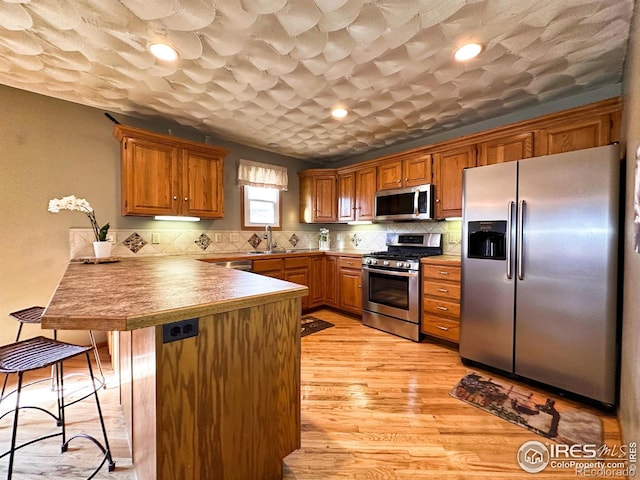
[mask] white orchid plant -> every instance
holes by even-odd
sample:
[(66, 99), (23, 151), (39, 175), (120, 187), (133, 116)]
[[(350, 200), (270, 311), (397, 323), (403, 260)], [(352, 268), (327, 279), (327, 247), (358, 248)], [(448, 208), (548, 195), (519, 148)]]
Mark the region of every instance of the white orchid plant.
[(66, 210), (79, 211), (88, 216), (96, 239), (96, 241), (107, 241), (107, 234), (111, 224), (108, 223), (101, 227), (97, 223), (94, 211), (93, 209), (87, 200), (75, 197), (74, 195), (64, 197), (51, 199), (49, 202), (48, 211), (53, 213), (57, 213), (61, 210)]
[(328, 238), (329, 230), (325, 228), (321, 228), (320, 231), (319, 235), (319, 239), (324, 242), (328, 240)]

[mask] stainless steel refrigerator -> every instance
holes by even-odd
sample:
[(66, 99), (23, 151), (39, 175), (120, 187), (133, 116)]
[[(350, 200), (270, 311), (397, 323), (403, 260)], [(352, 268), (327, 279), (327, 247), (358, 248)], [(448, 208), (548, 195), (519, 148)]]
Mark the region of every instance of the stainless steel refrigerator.
[(620, 161), (618, 145), (613, 145), (469, 169), (463, 172), (463, 221), (460, 353), (461, 357), (580, 395), (610, 406), (616, 403), (617, 351), (618, 234), (620, 193)]

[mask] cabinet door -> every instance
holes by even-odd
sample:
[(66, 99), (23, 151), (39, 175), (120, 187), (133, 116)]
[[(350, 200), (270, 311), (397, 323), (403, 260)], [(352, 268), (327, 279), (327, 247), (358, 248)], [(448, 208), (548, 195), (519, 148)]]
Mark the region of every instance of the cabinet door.
[(309, 267), (309, 307), (321, 306), (324, 302), (325, 273), (325, 265), (324, 256), (314, 256), (310, 258)]
[(611, 139), (611, 117), (608, 113), (592, 118), (579, 120), (561, 125), (542, 129), (538, 132), (538, 136), (536, 140), (536, 155), (542, 155), (560, 153), (606, 145), (610, 143)]
[[(309, 273), (308, 269), (304, 268), (305, 269), (285, 270), (284, 275), (284, 280), (301, 285), (309, 286)], [(301, 298), (302, 309), (304, 310), (309, 308), (309, 294)]]
[(433, 157), (434, 161), (434, 174), (436, 213), (436, 218), (440, 219), (451, 217), (458, 217), (462, 215), (462, 172), (465, 168), (476, 167), (476, 155), (475, 146), (472, 146), (457, 148), (446, 151), (435, 153)]
[(402, 162), (399, 160), (395, 161), (389, 161), (377, 166), (377, 189), (382, 190), (398, 188), (402, 187)]
[(177, 200), (181, 205), (181, 214), (204, 218), (220, 218), (224, 217), (223, 194), (223, 159), (201, 151), (182, 149), (182, 197)]
[(331, 223), (337, 221), (337, 187), (336, 189), (337, 180), (335, 175), (319, 175), (314, 178), (314, 205), (313, 218), (315, 223)]
[(324, 303), (330, 306), (338, 306), (338, 280), (337, 257), (324, 255), (324, 283), (325, 287), (324, 294)]
[(360, 270), (347, 269), (341, 268), (339, 274), (339, 308), (346, 311), (359, 315), (362, 313), (362, 305), (361, 272)]
[(121, 155), (122, 167), (121, 171), (122, 215), (174, 215), (178, 213), (177, 190), (179, 149), (171, 145), (134, 138), (124, 138), (121, 144)]
[(351, 172), (338, 175), (338, 222), (347, 222), (355, 220), (356, 210), (356, 200), (355, 196), (356, 190), (356, 176), (355, 172)]
[(533, 157), (533, 132), (527, 132), (522, 134), (512, 135), (478, 144), (478, 166), (489, 165)]
[(356, 171), (355, 194), (355, 220), (360, 220), (364, 221), (369, 220), (373, 220), (374, 216), (374, 197), (376, 189), (376, 167), (370, 167)]
[(432, 159), (430, 154), (419, 154), (403, 160), (403, 186), (416, 186), (431, 183), (432, 179), (432, 168), (431, 170)]

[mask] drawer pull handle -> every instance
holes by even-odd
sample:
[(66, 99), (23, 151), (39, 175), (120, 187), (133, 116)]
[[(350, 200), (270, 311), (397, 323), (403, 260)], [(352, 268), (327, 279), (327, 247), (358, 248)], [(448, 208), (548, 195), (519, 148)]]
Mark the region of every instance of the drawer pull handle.
[(437, 325), (437, 328), (444, 331), (448, 331), (449, 329), (448, 327), (440, 326), (442, 325)]
[(440, 288), (438, 288), (438, 291), (443, 293), (447, 293), (449, 292), (448, 289)]
[(446, 307), (440, 306), (435, 307), (439, 310), (443, 311), (447, 311), (450, 310)]
[(445, 275), (449, 275), (449, 272), (445, 271), (438, 271), (438, 274)]

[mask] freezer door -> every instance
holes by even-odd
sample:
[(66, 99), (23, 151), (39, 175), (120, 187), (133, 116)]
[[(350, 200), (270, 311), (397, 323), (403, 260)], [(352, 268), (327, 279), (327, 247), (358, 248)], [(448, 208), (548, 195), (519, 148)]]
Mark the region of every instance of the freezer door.
[(617, 264), (619, 190), (619, 155), (617, 146), (609, 146), (519, 161), (519, 202), (523, 225), (522, 244), (517, 247), (523, 251), (516, 290), (515, 372), (520, 375), (609, 404), (615, 404), (616, 372)]
[[(513, 371), (514, 305), (515, 280), (513, 275), (514, 261), (514, 227), (513, 216), (515, 212), (517, 162), (486, 166), (464, 170), (463, 175), (462, 282), (461, 298), (460, 357), (508, 371)], [(478, 222), (486, 224), (489, 229), (496, 230), (495, 224), (506, 221), (506, 257), (488, 254), (486, 258), (478, 258), (478, 253), (469, 250), (469, 240), (482, 227)], [(486, 243), (490, 249), (492, 243)], [(491, 235), (485, 237), (490, 240)]]

